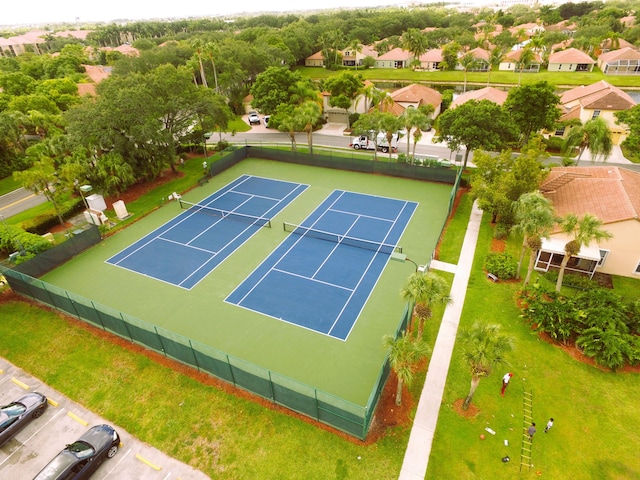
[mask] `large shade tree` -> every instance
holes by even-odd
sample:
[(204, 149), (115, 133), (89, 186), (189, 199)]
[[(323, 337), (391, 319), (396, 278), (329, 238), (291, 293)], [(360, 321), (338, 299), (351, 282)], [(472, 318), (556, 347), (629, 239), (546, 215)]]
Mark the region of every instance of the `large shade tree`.
[(463, 404), (463, 409), (467, 410), (472, 401), (473, 397), (481, 379), (490, 375), (493, 369), (501, 365), (506, 363), (506, 354), (512, 350), (513, 346), (513, 339), (509, 336), (501, 331), (501, 327), (496, 324), (488, 324), (479, 322), (475, 322), (471, 328), (462, 331), (460, 336), (463, 346), (463, 358), (471, 370), (471, 383), (470, 390)]
[(457, 150), (461, 147), (466, 147), (463, 168), (466, 168), (470, 152), (477, 149), (481, 149), (489, 151), (500, 151), (517, 139), (517, 130), (507, 112), (500, 106), (491, 101), (485, 100), (477, 101), (471, 100), (446, 111), (438, 117), (438, 124), (441, 138), (446, 141), (450, 149)]
[(565, 253), (561, 263), (556, 284), (556, 291), (559, 292), (562, 286), (566, 267), (571, 257), (579, 254), (580, 251), (583, 246), (588, 246), (591, 242), (609, 239), (613, 237), (611, 233), (602, 228), (603, 221), (593, 215), (587, 213), (580, 217), (574, 214), (569, 214), (562, 218), (560, 222), (561, 231), (569, 236), (570, 240), (566, 243), (564, 249)]
[(329, 91), (331, 95), (329, 102), (330, 106), (344, 109), (347, 116), (347, 127), (350, 128), (349, 115), (349, 110), (357, 97), (361, 92), (364, 86), (363, 80), (360, 75), (355, 75), (349, 72), (341, 72), (340, 74), (331, 77), (324, 82), (324, 86), (325, 90)]
[(530, 138), (531, 134), (539, 131), (543, 129), (552, 129), (560, 117), (560, 110), (558, 106), (560, 102), (560, 98), (555, 92), (555, 87), (544, 80), (531, 84), (527, 84), (510, 90), (504, 105), (510, 116), (521, 132), (522, 138), (522, 144), (526, 145)]

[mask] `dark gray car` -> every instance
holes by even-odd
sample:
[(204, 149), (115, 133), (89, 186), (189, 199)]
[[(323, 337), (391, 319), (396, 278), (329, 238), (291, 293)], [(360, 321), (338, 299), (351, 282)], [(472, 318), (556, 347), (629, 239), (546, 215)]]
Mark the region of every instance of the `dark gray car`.
[(90, 478), (106, 458), (113, 458), (117, 452), (120, 444), (120, 439), (116, 431), (110, 425), (97, 425), (90, 429), (75, 442), (66, 446), (33, 480), (78, 480)]
[(44, 412), (48, 405), (46, 396), (36, 392), (32, 392), (5, 406), (0, 407), (0, 447), (8, 441), (34, 419), (39, 418)]

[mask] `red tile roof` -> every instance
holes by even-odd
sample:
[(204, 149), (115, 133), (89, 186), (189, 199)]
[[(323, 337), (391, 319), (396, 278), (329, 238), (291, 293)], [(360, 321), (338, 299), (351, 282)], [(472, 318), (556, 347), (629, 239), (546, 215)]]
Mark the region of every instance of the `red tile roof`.
[(630, 60), (628, 59), (636, 60), (640, 59), (640, 51), (634, 48), (630, 47), (624, 47), (619, 49), (610, 51), (603, 54), (598, 57), (598, 59), (601, 63), (605, 63), (614, 62), (620, 60)]
[(593, 84), (574, 88), (563, 93), (560, 100), (561, 104), (565, 105), (578, 100), (583, 108), (605, 110), (625, 110), (637, 105), (631, 96), (619, 88), (614, 86), (603, 80)]
[(556, 52), (550, 55), (549, 59), (549, 63), (558, 64), (575, 63), (582, 64), (595, 64), (596, 62), (590, 56), (583, 52), (575, 48), (567, 48), (569, 49)]
[(412, 84), (395, 91), (391, 93), (391, 98), (396, 102), (418, 103), (419, 105), (430, 104), (437, 108), (437, 106), (441, 104), (442, 100), (442, 96), (438, 91), (420, 84)]
[[(634, 219), (640, 221), (640, 173), (614, 166), (596, 167), (557, 167), (552, 169), (549, 175), (541, 186), (541, 190), (553, 203), (556, 213), (561, 216), (571, 213), (578, 215), (589, 213), (601, 219), (605, 224)], [(561, 176), (568, 174), (574, 175), (573, 179), (550, 191), (545, 191), (545, 187), (550, 185)]]
[(451, 104), (450, 108), (454, 108), (470, 100), (474, 100), (479, 101), (484, 100), (488, 100), (500, 105), (504, 103), (508, 95), (508, 92), (491, 87), (486, 87), (481, 89), (468, 91), (458, 96)]

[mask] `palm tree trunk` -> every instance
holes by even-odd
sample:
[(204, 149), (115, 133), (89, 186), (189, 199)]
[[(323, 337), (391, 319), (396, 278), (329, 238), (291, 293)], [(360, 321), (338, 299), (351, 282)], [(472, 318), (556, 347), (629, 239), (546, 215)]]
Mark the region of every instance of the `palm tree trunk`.
[(537, 252), (532, 249), (530, 253), (530, 258), (526, 277), (525, 278), (524, 283), (525, 287), (529, 282), (534, 268), (537, 255)]
[(463, 404), (463, 410), (468, 410), (469, 406), (470, 405), (475, 392), (479, 384), (480, 378), (474, 375), (472, 378), (471, 383), (470, 391)]
[(565, 255), (561, 263), (561, 264), (556, 285), (556, 292), (560, 292), (560, 290), (562, 286), (565, 269), (567, 265), (570, 258), (570, 255)]
[(398, 377), (397, 386), (395, 401), (396, 406), (400, 406), (401, 405), (402, 397), (403, 381), (399, 378)]
[(527, 246), (526, 243), (526, 236), (523, 242), (523, 243), (519, 260), (516, 273), (516, 279), (520, 280), (520, 273), (522, 265), (526, 251)]

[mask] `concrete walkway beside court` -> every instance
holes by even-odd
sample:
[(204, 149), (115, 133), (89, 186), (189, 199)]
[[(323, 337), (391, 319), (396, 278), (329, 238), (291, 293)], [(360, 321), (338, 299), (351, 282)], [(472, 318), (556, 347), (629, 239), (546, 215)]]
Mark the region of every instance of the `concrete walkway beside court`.
[(424, 386), (419, 401), (400, 475), (398, 480), (413, 480), (424, 479), (426, 472), (442, 400), (449, 367), (473, 262), (483, 212), (474, 203), (457, 266), (433, 261), (430, 268), (456, 272), (450, 292), (453, 302), (446, 307), (431, 358)]

